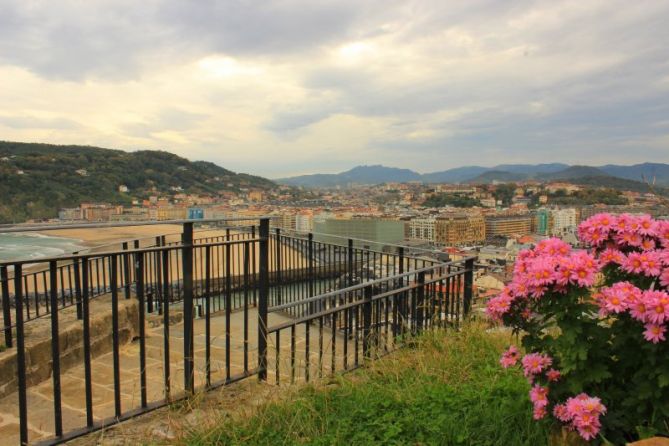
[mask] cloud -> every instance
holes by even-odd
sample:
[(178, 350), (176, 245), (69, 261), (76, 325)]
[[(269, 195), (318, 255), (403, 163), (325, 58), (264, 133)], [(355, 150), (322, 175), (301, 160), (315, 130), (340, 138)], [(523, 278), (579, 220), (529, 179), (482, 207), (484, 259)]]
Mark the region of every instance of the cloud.
[(276, 177), (299, 173), (344, 170), (357, 164), (387, 164), (428, 172), (464, 164), (495, 164), (501, 162), (629, 163), (639, 161), (669, 162), (666, 121), (669, 99), (669, 27), (669, 3), (658, 1), (633, 3), (617, 0), (496, 1), (482, 0), (459, 2), (388, 0), (268, 0), (261, 3), (205, 0), (194, 2), (117, 0), (42, 2), (7, 0), (0, 3), (0, 122), (4, 139), (87, 144), (132, 150), (140, 148), (166, 149), (188, 157), (215, 161), (228, 168)]

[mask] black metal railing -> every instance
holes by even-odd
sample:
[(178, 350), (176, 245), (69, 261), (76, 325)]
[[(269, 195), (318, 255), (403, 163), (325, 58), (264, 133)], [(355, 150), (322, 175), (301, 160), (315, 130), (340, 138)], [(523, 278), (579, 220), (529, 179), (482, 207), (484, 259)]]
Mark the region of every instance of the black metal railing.
[[(326, 361), (330, 372), (350, 369), (380, 353), (390, 351), (404, 337), (435, 326), (457, 325), (471, 307), (474, 259), (448, 263), (405, 255), (403, 247), (384, 252), (355, 247), (352, 238), (340, 245), (315, 241), (312, 234), (286, 234), (277, 229), (270, 230), (270, 218), (263, 218), (256, 224), (218, 229), (219, 233), (195, 238), (194, 221), (184, 221), (180, 241), (167, 242), (163, 236), (150, 240), (126, 242), (114, 250), (0, 264), (6, 354), (15, 355), (16, 371), (15, 393), (5, 396), (16, 402), (19, 424), (18, 435), (21, 445), (37, 440), (45, 444), (57, 444), (190, 396), (197, 390), (212, 389), (257, 374), (261, 380), (294, 381), (322, 374)], [(40, 430), (53, 434), (29, 439), (31, 411), (50, 412), (27, 396), (30, 388), (38, 385), (40, 394), (52, 394), (53, 429), (41, 425)], [(37, 358), (36, 351), (44, 351), (36, 319), (50, 318), (48, 357)], [(84, 383), (83, 400), (74, 400), (64, 389), (74, 376)], [(49, 379), (44, 380), (43, 367), (49, 367)]]
[[(264, 362), (259, 373), (261, 379), (266, 379), (272, 368), (277, 383), (287, 378), (293, 383), (300, 378), (308, 382), (315, 371), (319, 378), (323, 376), (324, 363), (331, 373), (358, 367), (364, 360), (389, 352), (408, 334), (414, 335), (428, 328), (449, 326), (457, 327), (462, 317), (469, 312), (472, 302), (474, 257), (458, 262), (440, 263), (373, 280), (367, 280), (362, 283), (297, 301), (277, 305), (268, 309), (268, 313), (281, 312), (302, 307), (295, 319), (268, 327), (260, 336), (270, 340), (274, 361)], [(301, 348), (295, 343), (298, 338), (302, 340)]]

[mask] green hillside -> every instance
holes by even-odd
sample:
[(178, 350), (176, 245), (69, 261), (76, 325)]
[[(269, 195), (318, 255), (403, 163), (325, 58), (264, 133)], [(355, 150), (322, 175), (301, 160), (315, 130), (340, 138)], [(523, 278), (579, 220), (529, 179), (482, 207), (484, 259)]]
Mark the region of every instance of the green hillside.
[[(221, 191), (237, 191), (243, 188), (269, 189), (275, 187), (274, 183), (261, 177), (235, 173), (209, 162), (199, 161), (193, 162), (165, 151), (145, 151), (127, 152), (93, 147), (4, 142), (0, 140), (0, 223), (21, 222), (31, 218), (54, 218), (59, 208), (76, 206), (83, 201), (107, 202), (114, 204), (128, 204), (135, 198), (141, 199), (153, 195), (172, 195), (178, 192), (171, 188), (182, 188), (182, 192), (215, 195)], [(129, 193), (118, 192), (120, 184), (129, 187)], [(81, 168), (87, 172), (77, 173)]]

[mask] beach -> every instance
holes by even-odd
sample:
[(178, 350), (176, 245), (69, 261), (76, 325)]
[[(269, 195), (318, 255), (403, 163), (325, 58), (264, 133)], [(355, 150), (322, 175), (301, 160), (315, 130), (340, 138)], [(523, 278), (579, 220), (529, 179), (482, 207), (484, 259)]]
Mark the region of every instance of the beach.
[[(65, 240), (74, 240), (81, 249), (80, 253), (100, 253), (121, 251), (123, 241), (128, 243), (131, 250), (135, 239), (140, 241), (140, 248), (155, 246), (157, 236), (166, 235), (166, 242), (178, 242), (181, 237), (182, 225), (160, 225), (132, 226), (101, 228), (81, 228), (50, 230), (32, 234), (36, 236), (61, 237)], [(41, 273), (48, 268), (48, 264), (40, 262), (40, 259), (36, 259), (34, 264), (26, 265), (24, 273), (32, 274), (25, 282), (23, 291), (43, 293), (46, 288), (48, 273)], [(212, 278), (225, 276), (225, 250), (223, 246), (211, 247), (211, 258)], [(243, 274), (244, 248), (240, 243), (231, 246), (230, 270), (232, 275)], [(283, 266), (287, 265), (289, 260), (306, 266), (306, 259), (298, 252), (287, 246), (282, 246)], [(221, 237), (226, 235), (226, 229), (196, 228), (194, 232), (194, 239)], [(97, 286), (103, 268), (106, 274), (109, 269), (108, 258), (100, 263), (91, 263), (91, 286)], [(181, 280), (180, 253), (170, 250), (170, 267), (172, 280)], [(251, 271), (259, 271), (259, 244), (254, 243), (249, 253), (251, 262), (249, 266)], [(59, 287), (74, 288), (74, 282), (70, 275), (74, 272), (68, 268), (64, 277), (58, 277)], [(202, 269), (204, 262), (204, 248), (196, 248), (194, 252), (194, 264), (197, 271)], [(155, 253), (147, 254), (147, 265), (155, 263)], [(238, 231), (230, 230), (231, 239), (235, 240)], [(14, 293), (14, 283), (10, 280), (9, 291)], [(66, 265), (72, 263), (66, 260), (58, 265)], [(121, 265), (119, 264), (119, 282), (121, 277)], [(274, 270), (274, 265), (270, 264), (270, 270)], [(221, 242), (225, 240), (220, 238), (215, 242)], [(269, 250), (273, 255), (274, 249)]]

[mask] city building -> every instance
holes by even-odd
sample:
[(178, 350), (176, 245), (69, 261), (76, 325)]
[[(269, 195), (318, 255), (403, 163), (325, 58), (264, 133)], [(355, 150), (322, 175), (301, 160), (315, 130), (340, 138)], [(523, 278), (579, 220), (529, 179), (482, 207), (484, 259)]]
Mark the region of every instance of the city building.
[(491, 239), (498, 236), (505, 237), (511, 237), (527, 235), (531, 234), (532, 230), (532, 216), (527, 214), (523, 215), (501, 216), (489, 216), (485, 218), (485, 235), (486, 239)]
[(483, 242), (486, 238), (486, 223), (484, 217), (480, 215), (471, 215), (460, 214), (456, 215), (442, 216), (436, 218), (434, 227), (435, 241), (439, 244), (450, 246), (455, 246), (467, 244), (474, 244)]
[(415, 218), (410, 220), (406, 225), (407, 231), (407, 239), (428, 241), (433, 243), (436, 241), (435, 234), (435, 227), (436, 219), (432, 217), (433, 218)]
[[(404, 238), (404, 222), (397, 220), (391, 220), (364, 218), (356, 218), (352, 219), (327, 219), (314, 221), (314, 231), (316, 240), (328, 243), (345, 244), (347, 238), (360, 239), (353, 242), (357, 246), (368, 246), (373, 249), (382, 249), (384, 244), (398, 244), (402, 242)], [(374, 243), (367, 243), (358, 240), (370, 241)]]
[(552, 227), (550, 231), (550, 235), (559, 236), (575, 232), (577, 225), (577, 216), (576, 209), (572, 208), (566, 208), (564, 209), (555, 209), (550, 211), (552, 223)]

